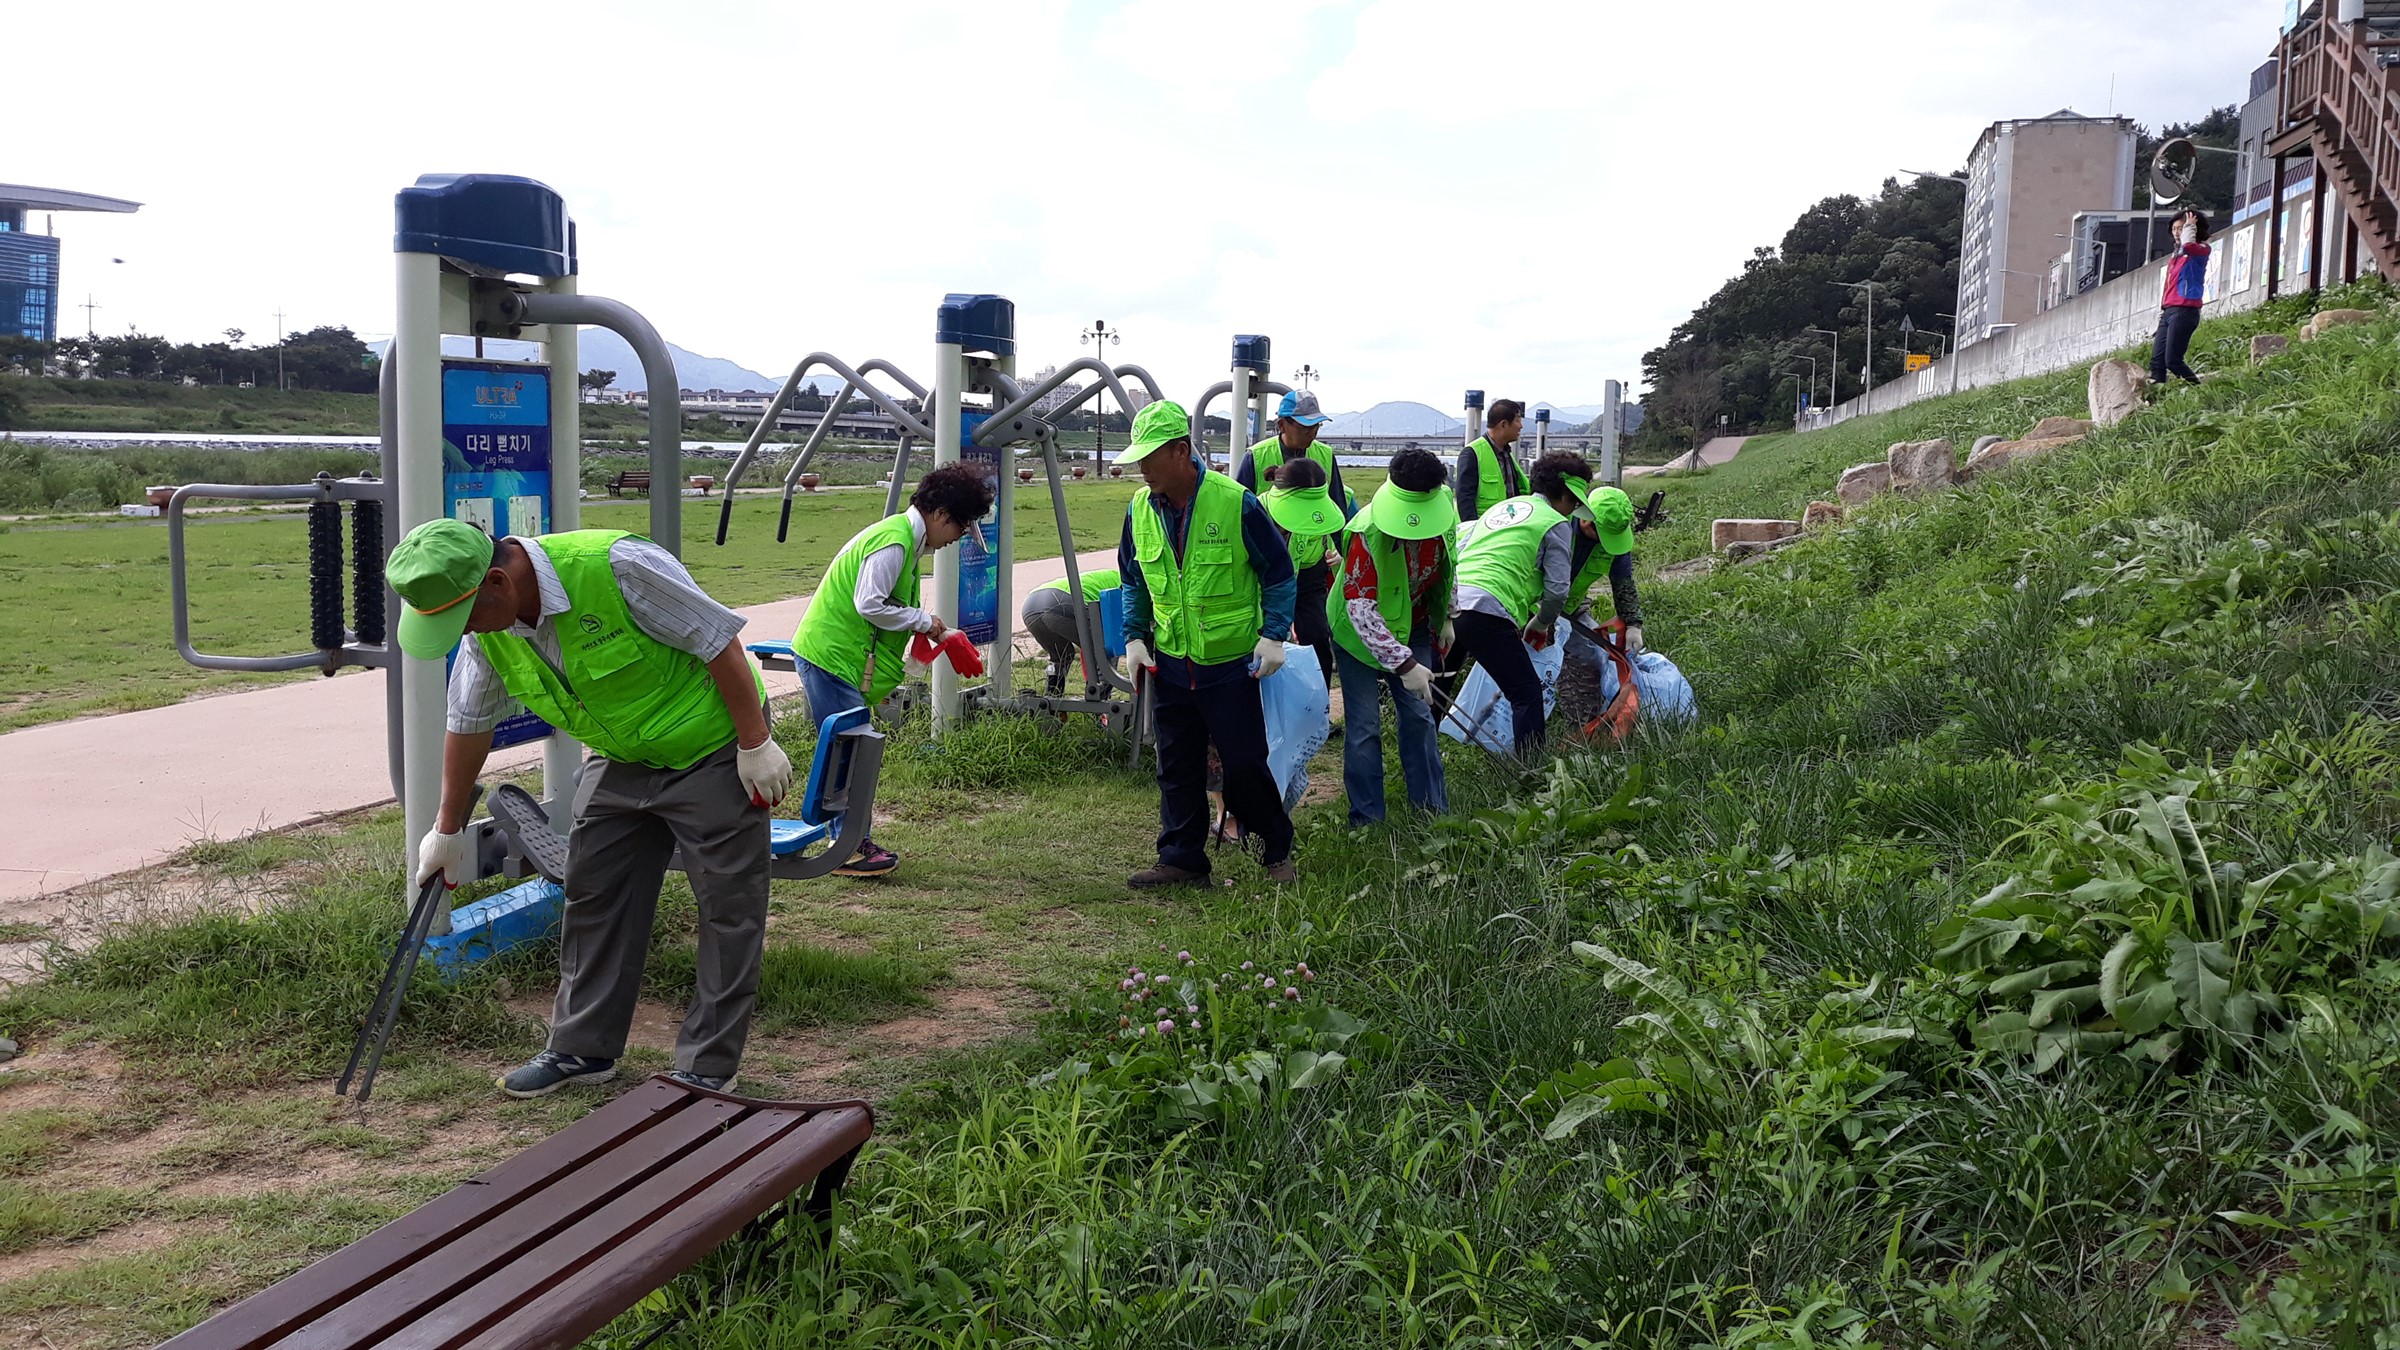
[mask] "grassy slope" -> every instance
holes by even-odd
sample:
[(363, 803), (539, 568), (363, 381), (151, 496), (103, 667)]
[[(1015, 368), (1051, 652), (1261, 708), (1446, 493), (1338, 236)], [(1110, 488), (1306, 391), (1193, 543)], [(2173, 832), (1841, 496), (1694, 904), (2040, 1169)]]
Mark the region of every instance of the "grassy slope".
[[(1353, 835), (1310, 813), (1299, 888), (1175, 896), (1111, 942), (1087, 928), (1062, 949), (1052, 922), (1103, 903), (1107, 876), (1147, 842), (1140, 780), (1010, 722), (935, 752), (904, 739), (888, 801), (957, 904), (987, 888), (1018, 899), (1020, 919), (966, 938), (1024, 963), (1057, 1005), (1035, 1038), (942, 1061), (884, 1103), (877, 1146), (853, 1178), (837, 1263), (804, 1240), (734, 1244), (625, 1319), (605, 1343), (700, 1346), (1589, 1344), (2161, 1347), (2208, 1342), (2242, 1316), (2245, 1345), (2334, 1345), (2328, 1317), (2370, 1329), (2400, 1317), (2390, 1233), (2396, 969), (2373, 924), (2345, 950), (2343, 916), (2383, 912), (2347, 857), (2392, 839), (2400, 743), (2382, 720), (2400, 676), (2400, 525), (2380, 516), (2400, 494), (2400, 325), (2389, 316), (2190, 392), (2051, 459), (1931, 501), (1885, 501), (1769, 562), (1650, 592), (1651, 636), (1693, 675), (1706, 716), (1690, 730), (1651, 729), (1625, 758), (1569, 756), (1524, 778), (1473, 755), (1451, 760), (1456, 815), (1431, 827)], [(2215, 887), (2329, 885), (2305, 911), (2259, 921), (2225, 962), (2181, 971), (2222, 1022), (2230, 987), (2279, 990), (2285, 1010), (2236, 1035), (2193, 1022), (2153, 1056), (2124, 1057), (2094, 1008), (2064, 1013), (2069, 1053), (2044, 1067), (2008, 1036), (1976, 1041), (2013, 997), (1937, 962), (1947, 921), (2000, 880), (2062, 894), (2094, 872), (2116, 877), (2108, 904), (2178, 936)], [(1760, 446), (1729, 469), (1672, 484), (1681, 532), (1714, 515), (1788, 514), (1850, 464), (1951, 417), (1961, 437), (2073, 409), (2072, 382), (2049, 380)], [(1124, 962), (1164, 973), (1176, 1034), (1136, 1034), (1162, 1008), (1122, 993)], [(2029, 954), (2117, 922), (2093, 910), (2027, 936)], [(413, 1053), (474, 1036), (475, 1021), (430, 1018)], [(2276, 314), (2204, 328), (2203, 353), (2222, 350)], [(32, 1017), (32, 1037), (132, 1035), (101, 1018), (79, 1033)], [(0, 1308), (64, 1297), (52, 1281), (0, 1292)], [(41, 1004), (0, 1005), (0, 1029), (25, 1026)], [(1267, 979), (1303, 978), (1297, 1003), (1258, 990)], [(1577, 1122), (1562, 1100), (1618, 1105)], [(206, 1026), (206, 1000), (173, 1011)]]
[[(0, 730), (101, 711), (121, 711), (179, 701), (193, 693), (275, 679), (206, 672), (185, 665), (174, 652), (167, 599), (166, 532), (156, 521), (117, 524), (19, 525), (0, 535), (0, 594), (7, 595), (12, 639), (0, 653)], [(189, 535), (194, 642), (203, 650), (247, 654), (302, 650), (307, 646), (305, 521), (297, 515), (235, 515), (194, 519)], [(883, 498), (875, 492), (840, 492), (796, 503), (790, 543), (776, 544), (777, 500), (738, 497), (726, 547), (714, 546), (719, 500), (687, 499), (683, 515), (688, 559), (699, 582), (727, 605), (747, 605), (810, 592), (839, 544), (880, 512)], [(1132, 487), (1116, 481), (1072, 486), (1068, 494), (1079, 549), (1107, 547)], [(1044, 498), (1020, 505), (1016, 544), (1022, 559), (1058, 556), (1057, 526)], [(647, 529), (645, 501), (586, 502), (583, 522), (595, 528)]]

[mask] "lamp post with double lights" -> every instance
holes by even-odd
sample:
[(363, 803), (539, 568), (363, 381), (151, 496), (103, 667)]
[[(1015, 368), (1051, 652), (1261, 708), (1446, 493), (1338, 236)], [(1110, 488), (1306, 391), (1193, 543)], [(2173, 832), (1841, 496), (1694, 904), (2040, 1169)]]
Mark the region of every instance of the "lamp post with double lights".
[(1838, 350), (1839, 336), (1837, 331), (1811, 327), (1802, 330), (1806, 333), (1817, 334), (1827, 336), (1831, 341), (1831, 354), (1829, 358), (1828, 381), (1828, 406), (1839, 402), (1838, 387)]
[[(1096, 346), (1096, 354), (1108, 346), (1121, 343), (1121, 332), (1109, 327), (1104, 319), (1096, 319), (1091, 327), (1079, 333), (1079, 343)], [(1105, 460), (1104, 433), (1106, 389), (1104, 380), (1103, 387), (1095, 397), (1095, 437), (1094, 456), (1096, 465)]]
[(1314, 379), (1321, 378), (1322, 372), (1311, 365), (1304, 364), (1295, 372), (1294, 377), (1304, 391), (1312, 388)]

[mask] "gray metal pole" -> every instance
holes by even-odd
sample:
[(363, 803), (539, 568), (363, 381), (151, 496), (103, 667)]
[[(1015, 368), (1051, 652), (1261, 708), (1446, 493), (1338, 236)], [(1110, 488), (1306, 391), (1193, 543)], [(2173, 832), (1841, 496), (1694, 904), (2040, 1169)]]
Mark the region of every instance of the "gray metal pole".
[[(670, 353), (652, 325), (628, 305), (602, 297), (542, 294), (525, 295), (524, 316), (529, 323), (604, 326), (624, 339), (641, 361), (648, 390), (649, 458), (651, 468), (650, 539), (671, 553), (680, 556), (682, 531), (680, 386)], [(669, 490), (662, 496), (659, 490), (662, 480)]]

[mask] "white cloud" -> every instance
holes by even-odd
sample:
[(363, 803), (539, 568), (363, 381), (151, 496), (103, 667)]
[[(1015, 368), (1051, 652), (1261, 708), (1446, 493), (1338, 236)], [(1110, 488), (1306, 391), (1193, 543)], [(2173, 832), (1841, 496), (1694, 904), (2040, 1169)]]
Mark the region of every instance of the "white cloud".
[(422, 4), (397, 9), (268, 1), (231, 11), (168, 3), (24, 6), (9, 15), (11, 47), (53, 55), (12, 69), (12, 103), (43, 110), (44, 134), (12, 138), (8, 178), (143, 199), (135, 217), (61, 216), (66, 301), (97, 300), (96, 325), (199, 338), (231, 325), (271, 334), (278, 304), (297, 326), (337, 322), (377, 335), (391, 324), (390, 195), (425, 171), (529, 173), (560, 189), (579, 218), (585, 289), (635, 303), (679, 343), (778, 375), (811, 348), (921, 365), (941, 292), (989, 289), (1016, 300), (1026, 368), (1077, 355), (1076, 330), (1103, 316), (1132, 335), (1114, 352), (1193, 392), (1223, 375), (1233, 332), (1271, 334), (1281, 368), (1315, 364), (1336, 407), (1413, 397), (1447, 408), (1467, 386), (1562, 403), (1596, 402), (1603, 378), (1636, 378), (1639, 355), (1817, 197), (1873, 189), (1898, 169), (1958, 167), (1984, 123), (2057, 109), (2117, 110), (2157, 123), (2237, 100), (2274, 39), (2275, 5), (2256, 0), (2104, 8), (2061, 0), (1652, 4), (1342, 0), (1260, 11), (1162, 0), (953, 3)]

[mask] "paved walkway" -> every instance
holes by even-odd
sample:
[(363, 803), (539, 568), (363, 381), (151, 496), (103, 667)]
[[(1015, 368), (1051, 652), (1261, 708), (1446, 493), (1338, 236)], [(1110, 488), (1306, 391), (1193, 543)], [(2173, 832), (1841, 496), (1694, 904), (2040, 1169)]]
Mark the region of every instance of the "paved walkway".
[(1717, 437), (1700, 446), (1694, 454), (1681, 455), (1666, 465), (1652, 466), (1629, 466), (1623, 471), (1626, 477), (1645, 476), (1667, 470), (1686, 470), (1699, 467), (1714, 467), (1726, 463), (1736, 455), (1749, 437)]
[[(392, 800), (386, 756), (384, 680), (376, 672), (353, 670), (334, 678), (283, 684), (142, 711), (33, 727), (0, 735), (0, 882), (0, 903), (62, 890), (160, 861), (202, 838), (230, 839)], [(746, 617), (745, 641), (790, 637), (807, 605), (807, 596), (738, 609)], [(1018, 604), (1030, 589), (1064, 574), (1064, 561), (1054, 558), (1016, 564), (1012, 580)], [(539, 744), (498, 752), (491, 763), (500, 770), (539, 762)], [(769, 670), (765, 676), (771, 695), (797, 694), (797, 676)], [(1113, 566), (1114, 550), (1078, 555), (1081, 567)]]

